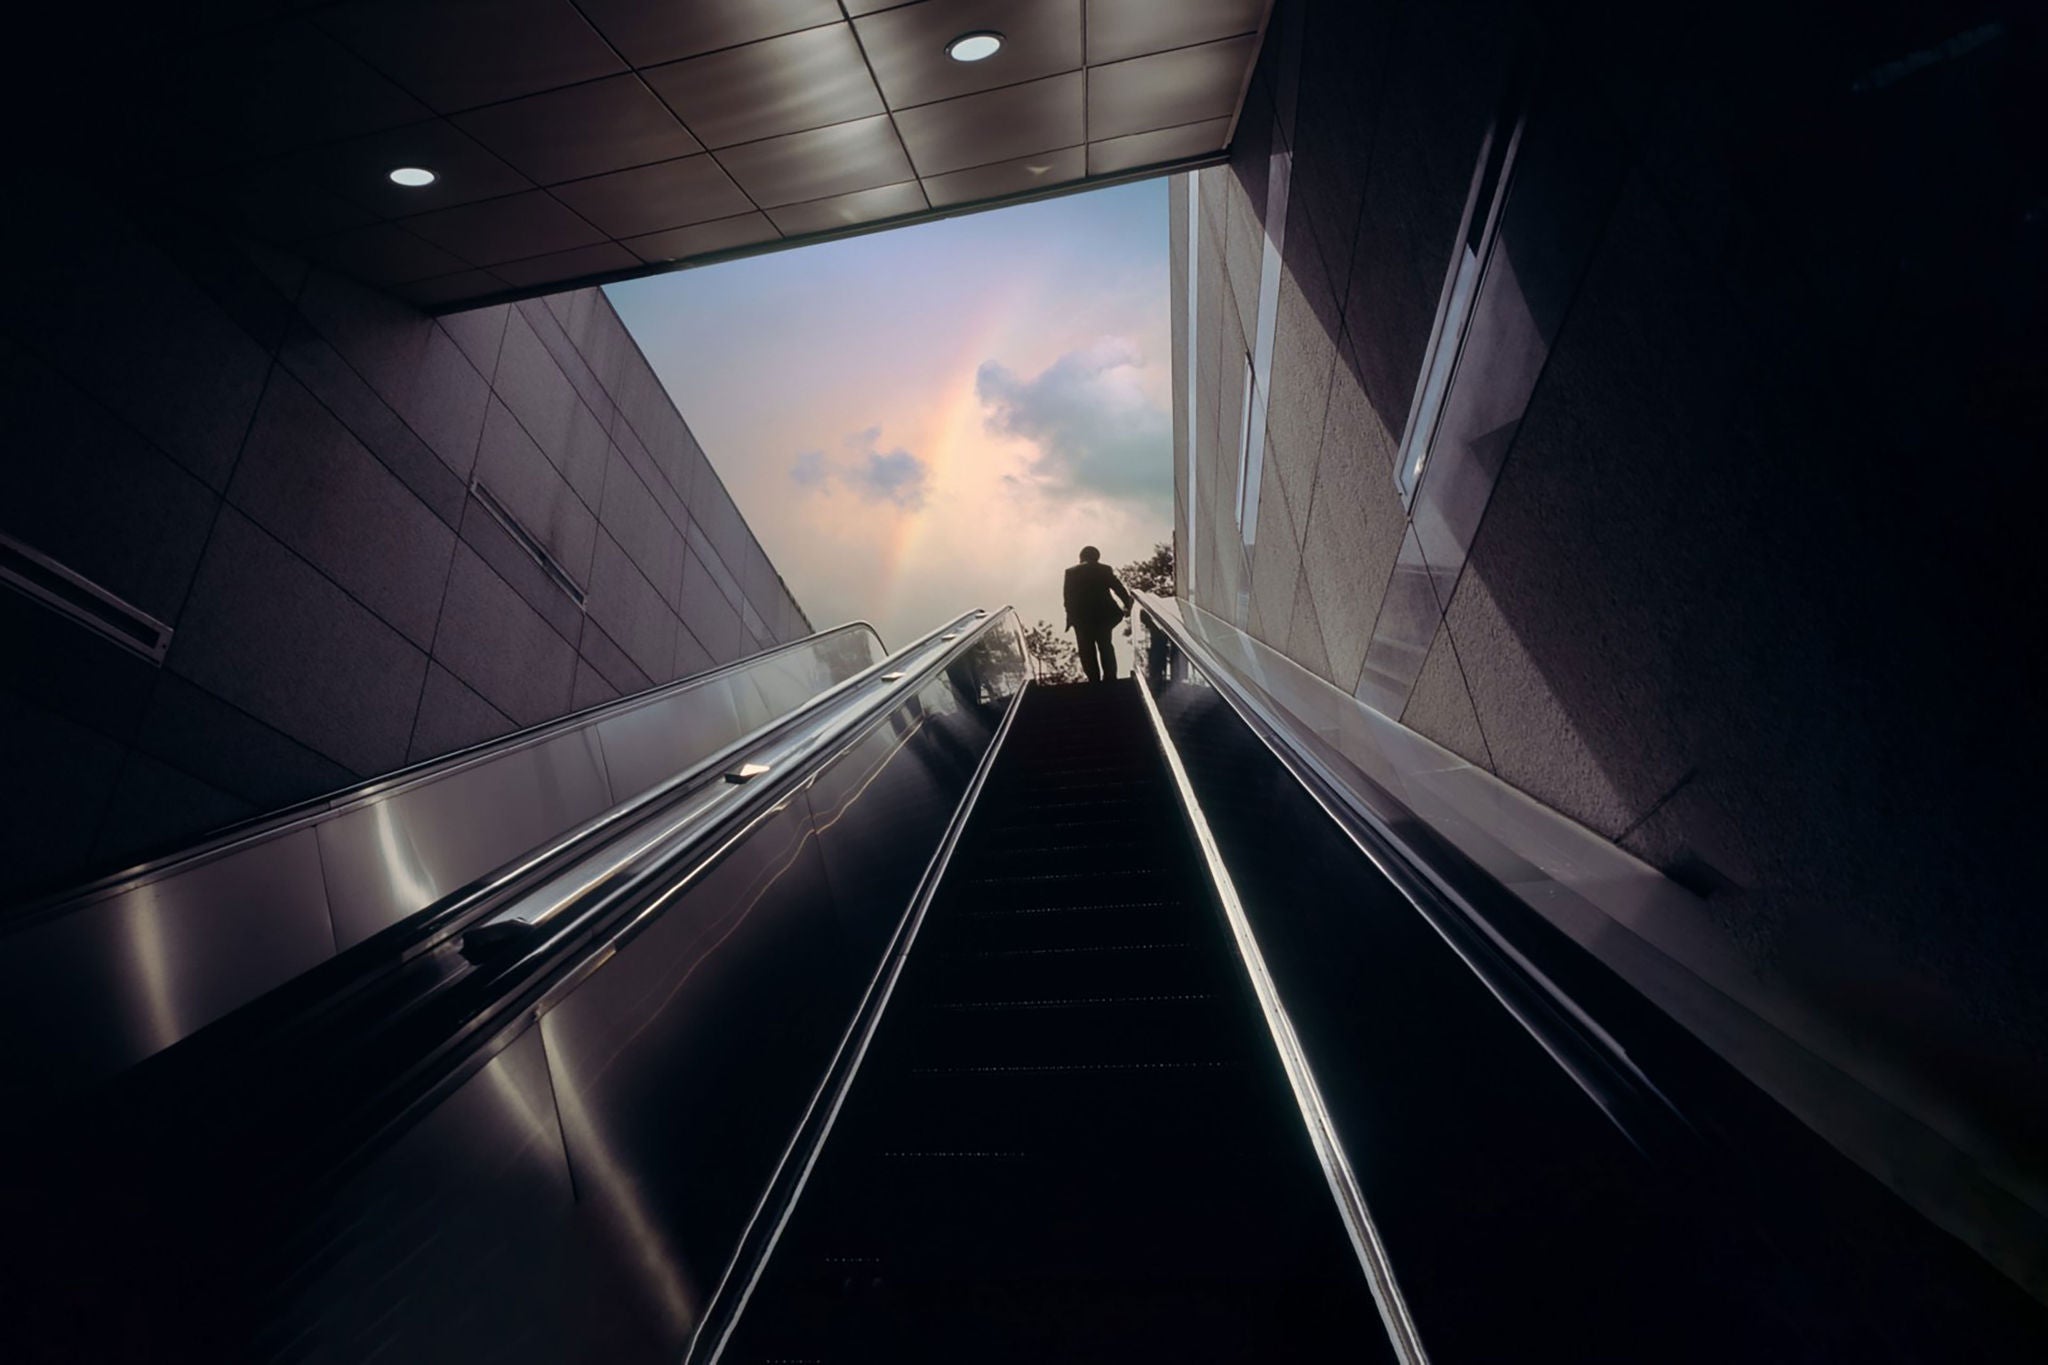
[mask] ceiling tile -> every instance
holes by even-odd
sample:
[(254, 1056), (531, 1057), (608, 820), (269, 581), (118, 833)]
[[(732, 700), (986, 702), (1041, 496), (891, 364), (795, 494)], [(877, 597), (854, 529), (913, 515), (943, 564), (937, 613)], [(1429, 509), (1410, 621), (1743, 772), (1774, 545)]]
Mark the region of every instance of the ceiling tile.
[[(1081, 0), (926, 0), (855, 20), (855, 26), (889, 107), (899, 109), (1079, 69), (1083, 60)], [(950, 40), (976, 30), (994, 30), (1004, 35), (1003, 47), (991, 57), (974, 63), (955, 62), (944, 50)]]
[(568, 0), (361, 0), (319, 12), (316, 21), (365, 59), (438, 111), (451, 112), (621, 72), (625, 64)]
[(468, 270), (468, 262), (392, 223), (377, 223), (361, 229), (307, 241), (300, 248), (307, 257), (365, 282), (375, 284), (400, 283)]
[(913, 179), (912, 169), (888, 117), (880, 116), (722, 149), (717, 158), (759, 206), (768, 207), (821, 198)]
[(934, 207), (944, 207), (1032, 191), (1083, 178), (1087, 171), (1084, 149), (1077, 146), (926, 178), (923, 186)]
[(1114, 138), (1090, 144), (1087, 155), (1089, 175), (1105, 175), (1219, 151), (1224, 147), (1230, 124), (1228, 117), (1201, 123)]
[(203, 41), (155, 73), (163, 109), (174, 110), (189, 124), (176, 147), (191, 166), (216, 165), (290, 150), (428, 118), (433, 112), (327, 35), (305, 23), (267, 24)]
[(1084, 139), (1083, 73), (1073, 72), (1038, 81), (902, 111), (894, 118), (920, 175), (930, 176), (1082, 143)]
[(850, 27), (844, 23), (803, 31), (644, 71), (648, 82), (707, 147), (717, 148), (881, 114), (884, 107)]
[(391, 286), (387, 292), (422, 307), (436, 307), (484, 297), (505, 290), (505, 283), (490, 272), (482, 270), (472, 270), (459, 273)]
[(490, 265), (602, 242), (603, 235), (544, 191), (537, 191), (446, 209), (405, 220), (406, 227), (478, 265)]
[(197, 211), (262, 241), (287, 242), (371, 224), (377, 216), (337, 195), (306, 175), (301, 165), (283, 166), (273, 163), (260, 168), (251, 168), (183, 183), (175, 189), (181, 199)]
[(515, 287), (530, 287), (548, 284), (561, 284), (590, 276), (637, 268), (642, 264), (638, 258), (617, 243), (607, 242), (518, 261), (503, 262), (494, 266), (491, 272)]
[(451, 120), (537, 182), (549, 184), (688, 155), (701, 150), (697, 142), (636, 75), (627, 74), (586, 83), (464, 113)]
[(1246, 69), (1257, 53), (1257, 38), (1246, 36), (1088, 69), (1088, 118), (1090, 135), (1097, 140), (1231, 116), (1235, 112)]
[(697, 155), (556, 186), (553, 193), (612, 237), (624, 237), (731, 216), (753, 207), (711, 156)]
[(1270, 0), (1178, 0), (1164, 5), (1157, 0), (1087, 0), (1087, 61), (1094, 66), (1153, 52), (1193, 45), (1240, 34), (1256, 33)]
[(648, 263), (659, 263), (718, 252), (779, 238), (773, 223), (760, 213), (747, 214), (628, 239), (623, 243)]
[(646, 67), (820, 25), (844, 21), (836, 0), (669, 0), (665, 3), (651, 3), (647, 0), (580, 0), (583, 11), (634, 65)]
[[(305, 178), (383, 217), (397, 217), (513, 193), (533, 187), (528, 179), (446, 120), (430, 120), (309, 152), (294, 159), (295, 168)], [(388, 173), (399, 167), (420, 167), (434, 172), (435, 182), (419, 188), (393, 184)]]
[(770, 210), (769, 216), (786, 236), (822, 232), (923, 211), (929, 206), (917, 182), (913, 181)]

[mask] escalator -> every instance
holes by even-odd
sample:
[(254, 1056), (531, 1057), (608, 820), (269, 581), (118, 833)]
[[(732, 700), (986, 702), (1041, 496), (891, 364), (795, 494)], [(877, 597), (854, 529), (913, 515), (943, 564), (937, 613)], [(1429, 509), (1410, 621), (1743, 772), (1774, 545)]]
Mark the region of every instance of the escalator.
[[(736, 731), (731, 679), (593, 716), (606, 774), (631, 773), (624, 802), (542, 831), (538, 848), (418, 887), (414, 908), (116, 1068), (103, 1049), (76, 1080), (49, 1047), (0, 1124), (2, 1359), (119, 1361), (867, 1362), (872, 1361), (2014, 1361), (2048, 1358), (2039, 1306), (1918, 1220), (1675, 1026), (1441, 852), (1422, 867), (1366, 827), (1195, 640), (1152, 603), (1136, 647), (1143, 676), (1104, 686), (1032, 683), (1015, 614), (966, 614), (886, 658), (877, 646), (785, 687)], [(452, 803), (376, 808), (377, 789), (256, 831), (257, 851), (325, 819), (371, 819), (405, 877)], [(462, 790), (518, 806), (522, 770), (493, 752), (493, 781)], [(62, 955), (43, 961), (39, 1000), (64, 996)], [(218, 852), (164, 865), (200, 885)], [(163, 922), (137, 942), (177, 965)]]
[(1134, 680), (1111, 685), (1030, 691), (929, 909), (829, 1137), (740, 1320), (723, 1360), (1236, 1361), (1291, 1357), (1342, 1344), (1352, 1359), (1387, 1358), (1376, 1311), (1230, 941)]

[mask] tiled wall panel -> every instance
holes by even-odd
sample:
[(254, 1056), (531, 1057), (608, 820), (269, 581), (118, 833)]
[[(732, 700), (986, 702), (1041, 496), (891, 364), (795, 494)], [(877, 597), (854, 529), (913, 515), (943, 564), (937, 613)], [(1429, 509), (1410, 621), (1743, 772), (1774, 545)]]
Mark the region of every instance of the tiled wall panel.
[[(0, 589), (0, 748), (7, 758), (7, 819), (0, 822), (0, 897), (11, 900), (185, 841), (208, 828), (739, 657), (811, 630), (611, 305), (595, 290), (436, 318), (324, 271), (259, 249), (236, 250), (175, 217), (139, 218), (82, 192), (22, 231), (38, 264), (0, 313), (0, 529), (173, 627), (172, 649), (160, 666), (117, 648), (9, 590)], [(470, 490), (474, 480), (556, 564), (552, 574)]]
[[(1627, 26), (1576, 0), (1536, 13), (1491, 0), (1280, 0), (1227, 165), (1198, 172), (1191, 357), (1175, 363), (1177, 409), (1195, 372), (1194, 505), (1182, 508), (1183, 587), (1196, 602), (1340, 688), (1653, 865), (1700, 899), (1726, 951), (1815, 1010), (1948, 1130), (2011, 1136), (2047, 1121), (2040, 1058), (2048, 1057), (2048, 938), (2038, 933), (2026, 803), (1995, 796), (2037, 765), (2035, 636), (2014, 585), (2037, 582), (2039, 405), (2040, 244), (2014, 205), (2040, 95), (2007, 57), (1959, 59), (1921, 82), (1847, 76), (1923, 42), (1876, 14), (1816, 26), (1814, 51), (1767, 61), (1723, 14), (1701, 12), (1674, 26)], [(1517, 151), (1434, 443), (1410, 504), (1395, 477), (1489, 124), (1505, 109)], [(1268, 415), (1255, 543), (1237, 525), (1243, 363), (1257, 332), (1273, 155), (1290, 156)], [(1186, 182), (1175, 182), (1172, 276), (1187, 293)], [(1840, 204), (1859, 205), (1855, 234), (1830, 221)], [(1783, 140), (1785, 127), (1826, 129), (1819, 139)], [(1279, 59), (1298, 28), (1299, 69)]]

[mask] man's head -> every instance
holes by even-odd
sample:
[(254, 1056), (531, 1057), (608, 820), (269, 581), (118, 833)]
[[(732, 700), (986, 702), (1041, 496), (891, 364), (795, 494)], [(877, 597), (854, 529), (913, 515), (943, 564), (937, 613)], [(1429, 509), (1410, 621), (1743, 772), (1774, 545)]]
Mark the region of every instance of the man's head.
[(1079, 558), (1082, 563), (1094, 563), (1100, 560), (1100, 552), (1095, 546), (1083, 546), (1079, 553)]

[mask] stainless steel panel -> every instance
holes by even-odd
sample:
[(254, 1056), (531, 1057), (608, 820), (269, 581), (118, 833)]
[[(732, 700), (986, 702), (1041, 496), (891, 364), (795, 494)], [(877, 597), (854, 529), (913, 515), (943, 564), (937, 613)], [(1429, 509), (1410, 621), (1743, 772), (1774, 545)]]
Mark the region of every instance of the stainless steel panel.
[(17, 921), (0, 943), (0, 1028), (11, 1041), (0, 1061), (0, 1093), (61, 1092), (88, 1085), (177, 1041), (195, 1029), (459, 888), (692, 764), (883, 658), (880, 640), (865, 627), (832, 634), (746, 665), (761, 681), (725, 674), (489, 758), (423, 771), (406, 784), (328, 813), (301, 813), (275, 831), (260, 831), (207, 859), (165, 863), (140, 884), (55, 905)]
[(404, 219), (407, 228), (474, 263), (485, 266), (601, 243), (603, 235), (544, 191), (534, 191), (428, 213)]
[(912, 179), (910, 165), (888, 117), (880, 116), (723, 149), (717, 156), (735, 181), (763, 208), (837, 195)]
[(807, 794), (833, 893), (833, 905), (853, 964), (872, 970), (898, 922), (973, 770), (937, 728), (958, 720), (963, 710), (956, 690), (942, 679), (898, 710), (820, 773)]
[(923, 187), (934, 206), (943, 207), (1009, 194), (1024, 193), (1081, 178), (1087, 171), (1084, 148), (1072, 147), (927, 178)]
[(1080, 144), (1085, 139), (1084, 78), (1079, 71), (899, 112), (894, 119), (920, 176), (930, 176)]
[(223, 858), (52, 915), (10, 934), (0, 955), (0, 1032), (9, 1042), (0, 1052), (0, 1093), (52, 1094), (78, 1090), (147, 1056), (330, 956), (334, 943), (313, 830), (302, 829)]
[(849, 26), (836, 24), (773, 38), (644, 71), (644, 78), (707, 147), (717, 148), (881, 114), (884, 106)]
[(741, 722), (734, 703), (733, 679), (729, 676), (709, 679), (696, 687), (600, 721), (597, 727), (615, 800), (622, 802), (645, 791), (728, 744), (753, 727)]
[[(1012, 0), (997, 6), (985, 0), (926, 0), (853, 20), (883, 94), (892, 109), (901, 109), (1080, 69), (1083, 55), (1080, 0)], [(959, 62), (947, 55), (946, 44), (963, 34), (988, 28), (1002, 33), (1003, 46), (992, 56), (977, 62)]]
[(574, 1194), (538, 1029), (530, 1029), (331, 1195), (280, 1257), (275, 1273), (284, 1290), (266, 1327), (276, 1340), (292, 1342), (301, 1360), (347, 1362), (368, 1360), (554, 1362), (578, 1358), (609, 1304), (579, 1299), (603, 1288), (601, 1277), (574, 1274)]
[(1178, 0), (1169, 6), (1153, 0), (1087, 0), (1088, 61), (1092, 64), (1110, 63), (1147, 53), (1197, 44), (1238, 34), (1256, 32), (1270, 0)]
[(1245, 71), (1257, 54), (1257, 38), (1244, 36), (1088, 69), (1089, 132), (1097, 140), (1228, 117), (1234, 113)]
[(1094, 175), (1104, 175), (1199, 155), (1221, 149), (1225, 144), (1230, 125), (1228, 117), (1205, 122), (1126, 136), (1093, 143), (1088, 149), (1088, 171)]
[(457, 117), (453, 122), (539, 184), (551, 184), (690, 155), (702, 148), (637, 76), (622, 75), (472, 111)]
[(773, 225), (760, 213), (748, 213), (707, 223), (624, 239), (624, 244), (644, 261), (654, 263), (724, 250), (774, 239), (779, 235)]
[(607, 234), (617, 237), (632, 236), (741, 215), (753, 207), (714, 158), (700, 154), (555, 186), (552, 193)]
[(586, 729), (513, 751), (351, 809), (317, 827), (338, 947), (347, 948), (608, 808), (612, 803), (596, 733)]
[(645, 0), (580, 0), (580, 8), (631, 63), (642, 67), (747, 43), (791, 31), (842, 21), (836, 0), (691, 0), (687, 3), (650, 4)]
[(822, 865), (803, 804), (783, 807), (541, 1020), (579, 1198), (591, 1207), (593, 1243), (616, 1270), (619, 1288), (655, 1323), (662, 1348), (679, 1350), (692, 1330), (846, 1023), (845, 972)]
[(769, 216), (783, 233), (791, 236), (825, 231), (920, 212), (928, 206), (923, 192), (916, 181), (902, 183), (770, 210)]

